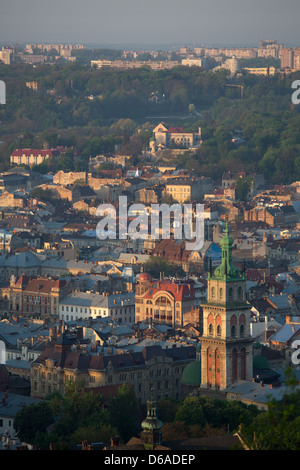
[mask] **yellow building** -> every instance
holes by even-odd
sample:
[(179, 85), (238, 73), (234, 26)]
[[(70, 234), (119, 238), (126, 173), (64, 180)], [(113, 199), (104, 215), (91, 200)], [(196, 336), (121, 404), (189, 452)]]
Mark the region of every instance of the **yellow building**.
[(275, 67), (263, 67), (259, 68), (244, 68), (243, 70), (247, 71), (249, 73), (257, 75), (270, 76), (274, 76), (275, 74)]
[(53, 346), (44, 350), (38, 358), (31, 363), (31, 395), (36, 398), (42, 398), (55, 391), (63, 393), (66, 385), (69, 381), (82, 380), (86, 389), (100, 389), (104, 387), (112, 388), (126, 383), (134, 389), (139, 404), (146, 404), (151, 395), (155, 399), (170, 398), (176, 400), (183, 399), (183, 389), (180, 382), (183, 371), (188, 364), (195, 360), (196, 351), (194, 346), (186, 346), (163, 349), (159, 346), (145, 347), (142, 351), (107, 355), (88, 355), (72, 348), (73, 344), (66, 334), (62, 333)]

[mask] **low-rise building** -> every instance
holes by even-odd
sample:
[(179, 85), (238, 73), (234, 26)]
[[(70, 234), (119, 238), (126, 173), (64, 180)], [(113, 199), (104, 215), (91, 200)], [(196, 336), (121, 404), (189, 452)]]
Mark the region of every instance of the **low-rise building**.
[(198, 179), (172, 179), (166, 182), (165, 190), (165, 194), (172, 197), (173, 200), (181, 204), (195, 201), (200, 202), (203, 198), (206, 193), (212, 190), (212, 179), (203, 177)]
[(3, 437), (4, 449), (6, 443), (8, 449), (12, 441), (17, 438), (16, 432), (14, 428), (14, 420), (17, 413), (19, 411), (23, 408), (32, 404), (36, 404), (41, 403), (39, 399), (34, 398), (16, 394), (4, 392), (0, 392), (0, 433)]
[(13, 275), (10, 281), (10, 285), (8, 289), (9, 305), (9, 313), (30, 317), (46, 318), (51, 319), (57, 319), (58, 315), (58, 309), (59, 301), (63, 296), (67, 294), (69, 289), (68, 281), (56, 278), (43, 277), (29, 278), (26, 274), (22, 274), (18, 280)]
[(55, 157), (59, 156), (59, 150), (55, 149), (48, 149), (50, 150), (42, 149), (16, 149), (11, 153), (10, 158), (10, 163), (13, 165), (29, 165), (27, 166), (37, 165), (43, 163), (46, 159)]
[(77, 319), (82, 319), (102, 317), (110, 317), (118, 322), (135, 322), (135, 296), (133, 292), (124, 293), (116, 292), (111, 294), (105, 293), (101, 294), (88, 292), (74, 292), (69, 295), (61, 299), (59, 305), (59, 319), (67, 322), (76, 320)]
[(161, 123), (154, 128), (153, 132), (155, 140), (154, 143), (155, 149), (162, 148), (169, 148), (171, 147), (176, 148), (176, 147), (188, 149), (196, 148), (200, 146), (202, 142), (201, 128), (198, 129), (198, 132), (185, 132), (182, 127), (171, 128), (173, 127), (168, 128), (163, 124), (165, 123)]
[(181, 281), (175, 282), (168, 280), (152, 280), (148, 273), (141, 273), (136, 284), (135, 301), (135, 306), (136, 322), (145, 321), (147, 322), (160, 323), (174, 327), (178, 327), (183, 326), (188, 323), (193, 319), (194, 324), (201, 324), (200, 311), (195, 305), (195, 291), (193, 282), (185, 282)]

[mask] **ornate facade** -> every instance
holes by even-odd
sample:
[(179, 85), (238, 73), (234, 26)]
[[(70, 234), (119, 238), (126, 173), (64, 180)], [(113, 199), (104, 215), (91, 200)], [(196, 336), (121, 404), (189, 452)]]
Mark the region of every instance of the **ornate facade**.
[(136, 322), (144, 321), (169, 325), (175, 327), (181, 327), (190, 322), (191, 318), (194, 318), (193, 323), (200, 324), (200, 310), (195, 307), (195, 291), (193, 282), (187, 282), (164, 280), (152, 280), (148, 273), (141, 273), (136, 286), (135, 299), (135, 316)]

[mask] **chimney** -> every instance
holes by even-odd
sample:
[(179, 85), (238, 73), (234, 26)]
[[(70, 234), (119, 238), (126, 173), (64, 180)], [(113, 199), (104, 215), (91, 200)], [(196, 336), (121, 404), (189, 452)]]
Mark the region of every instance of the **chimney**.
[(120, 440), (118, 436), (114, 436), (116, 437), (111, 437), (110, 441), (111, 443), (111, 447), (115, 447), (119, 446)]

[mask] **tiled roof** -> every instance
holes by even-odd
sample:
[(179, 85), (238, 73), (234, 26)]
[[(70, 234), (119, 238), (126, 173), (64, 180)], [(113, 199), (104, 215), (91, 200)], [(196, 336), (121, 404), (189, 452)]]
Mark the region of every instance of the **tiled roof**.
[(148, 291), (144, 294), (143, 298), (151, 299), (155, 294), (159, 292), (163, 293), (165, 291), (171, 293), (176, 301), (192, 300), (195, 296), (195, 292), (193, 284), (187, 283), (174, 283), (167, 280), (160, 281), (155, 281), (150, 284)]
[(269, 338), (269, 341), (284, 343), (288, 342), (295, 334), (299, 332), (300, 328), (300, 324), (292, 324), (286, 323), (282, 328)]
[(179, 347), (168, 349), (164, 349), (160, 346), (150, 346), (144, 348), (142, 351), (136, 352), (103, 356), (93, 355), (84, 355), (77, 351), (68, 350), (68, 351), (61, 350), (56, 347), (46, 349), (33, 363), (42, 364), (47, 359), (53, 360), (56, 366), (71, 369), (88, 370), (86, 369), (103, 370), (110, 364), (116, 368), (122, 368), (139, 366), (143, 365), (154, 357), (168, 357), (175, 361), (186, 361), (195, 359), (196, 355), (196, 351), (195, 346)]
[(33, 155), (34, 156), (38, 156), (40, 155), (44, 157), (52, 156), (56, 156), (59, 155), (59, 151), (56, 149), (47, 150), (43, 149), (16, 149), (10, 154), (13, 156), (21, 156), (26, 155), (24, 156), (29, 156)]

